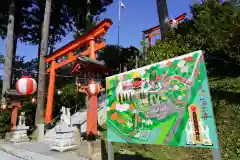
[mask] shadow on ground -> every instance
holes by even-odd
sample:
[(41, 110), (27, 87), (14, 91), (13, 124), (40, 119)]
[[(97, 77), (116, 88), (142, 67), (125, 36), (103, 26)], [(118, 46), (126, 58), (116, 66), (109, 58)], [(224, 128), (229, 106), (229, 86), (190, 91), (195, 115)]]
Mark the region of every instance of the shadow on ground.
[[(114, 160), (154, 160), (151, 158), (147, 158), (140, 155), (131, 155), (123, 154), (115, 153), (114, 156)], [(103, 156), (103, 160), (108, 160), (107, 154), (104, 154)]]
[(154, 160), (150, 158), (143, 157), (140, 155), (126, 155), (115, 153), (114, 158), (115, 156), (114, 160)]
[(227, 100), (228, 103), (233, 104), (239, 104), (240, 102), (240, 93), (236, 92), (223, 90), (219, 89), (211, 89), (210, 92), (211, 90), (211, 94), (213, 98), (213, 100)]
[[(153, 160), (152, 158), (148, 158), (144, 157), (141, 155), (137, 154), (133, 155), (123, 154), (115, 153), (114, 156), (114, 160)], [(104, 140), (101, 140), (101, 145), (102, 155), (102, 159), (104, 160), (108, 160), (108, 157), (106, 145)]]

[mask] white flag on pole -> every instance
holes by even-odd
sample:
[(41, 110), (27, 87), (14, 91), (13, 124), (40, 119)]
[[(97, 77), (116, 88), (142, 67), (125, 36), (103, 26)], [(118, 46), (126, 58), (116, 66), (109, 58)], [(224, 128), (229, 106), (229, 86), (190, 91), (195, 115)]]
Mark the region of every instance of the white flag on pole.
[(120, 4), (122, 8), (125, 8), (125, 6), (122, 2), (121, 0), (120, 0)]

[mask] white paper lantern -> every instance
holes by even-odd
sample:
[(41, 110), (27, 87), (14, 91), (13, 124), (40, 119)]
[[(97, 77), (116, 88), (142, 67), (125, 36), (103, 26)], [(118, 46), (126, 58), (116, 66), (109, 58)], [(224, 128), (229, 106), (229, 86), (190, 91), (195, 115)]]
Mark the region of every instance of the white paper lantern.
[(20, 94), (25, 95), (30, 95), (36, 92), (37, 88), (37, 84), (35, 80), (36, 79), (31, 78), (27, 76), (21, 78), (17, 81), (16, 85), (16, 89)]
[(94, 82), (96, 81), (91, 80), (88, 85), (88, 90), (87, 88), (88, 94), (94, 96), (92, 95), (97, 95), (99, 92), (99, 87), (98, 83)]

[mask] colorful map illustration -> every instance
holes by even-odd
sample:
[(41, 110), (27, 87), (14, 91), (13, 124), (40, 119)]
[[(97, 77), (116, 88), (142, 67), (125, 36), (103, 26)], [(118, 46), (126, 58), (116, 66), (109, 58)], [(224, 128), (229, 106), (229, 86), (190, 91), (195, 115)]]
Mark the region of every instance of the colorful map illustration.
[(158, 144), (179, 146), (218, 148), (218, 141), (212, 107), (211, 98), (209, 91), (208, 83), (204, 59), (202, 51), (197, 51), (185, 55), (147, 66), (106, 78), (107, 110), (108, 141), (141, 144)]

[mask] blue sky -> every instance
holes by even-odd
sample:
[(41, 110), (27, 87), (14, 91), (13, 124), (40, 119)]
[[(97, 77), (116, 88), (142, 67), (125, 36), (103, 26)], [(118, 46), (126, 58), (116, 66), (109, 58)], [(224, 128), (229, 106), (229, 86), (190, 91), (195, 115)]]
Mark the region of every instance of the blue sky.
[[(127, 47), (131, 45), (140, 48), (140, 42), (142, 38), (142, 31), (146, 29), (150, 28), (159, 24), (156, 5), (156, 0), (122, 0), (122, 1), (126, 8), (121, 10), (120, 36), (120, 45)], [(108, 7), (106, 12), (101, 14), (100, 19), (108, 18), (112, 19), (113, 23), (106, 36), (107, 44), (117, 44), (117, 32), (118, 10), (118, 1), (114, 0), (114, 3), (109, 6)], [(197, 0), (168, 0), (167, 2), (169, 14), (169, 18), (173, 18), (185, 12), (189, 15), (189, 5)], [(37, 56), (37, 46), (27, 45), (18, 43), (17, 50), (17, 54), (22, 56), (26, 56), (26, 60), (31, 60)], [(73, 40), (72, 34), (67, 35), (62, 41), (55, 46), (56, 50), (69, 42)], [(5, 53), (5, 41), (0, 40), (0, 53)]]

